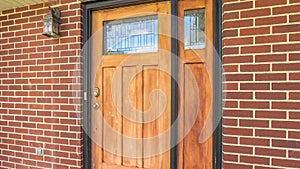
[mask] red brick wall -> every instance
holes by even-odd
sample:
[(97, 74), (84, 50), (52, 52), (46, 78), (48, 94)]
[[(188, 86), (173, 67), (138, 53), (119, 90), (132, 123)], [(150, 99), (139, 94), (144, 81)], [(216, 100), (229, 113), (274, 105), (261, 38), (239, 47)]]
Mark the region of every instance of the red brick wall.
[[(80, 70), (81, 58), (80, 53), (82, 38), (82, 12), (80, 3), (75, 0), (57, 0), (57, 1), (45, 4), (40, 4), (2, 11), (0, 14), (0, 169), (7, 169), (17, 168), (24, 169), (30, 168), (41, 169), (49, 168), (62, 169), (70, 169), (81, 168), (82, 162), (82, 152), (80, 118), (80, 103), (81, 79)], [(48, 11), (49, 4), (53, 7), (59, 7), (61, 10), (61, 38), (57, 39), (48, 38), (42, 35), (42, 29), (43, 25), (42, 18)], [(44, 156), (36, 155), (36, 148), (44, 148)]]
[(226, 83), (226, 104), (224, 108), (223, 139), (223, 163), (225, 169), (233, 169), (237, 168), (248, 169), (289, 168), (300, 168), (300, 162), (300, 51), (300, 0), (223, 0), (223, 46), (223, 62), (225, 71)]

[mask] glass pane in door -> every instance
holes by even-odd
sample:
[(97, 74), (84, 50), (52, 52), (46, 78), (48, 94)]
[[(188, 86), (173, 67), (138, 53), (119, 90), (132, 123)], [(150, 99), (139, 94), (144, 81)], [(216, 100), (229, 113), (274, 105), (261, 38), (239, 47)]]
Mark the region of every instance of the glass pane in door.
[(147, 16), (131, 18), (109, 21), (104, 22), (104, 54), (108, 55), (115, 54), (124, 54), (139, 53), (152, 52), (156, 52), (158, 48), (158, 19), (156, 14), (151, 16)]
[(185, 40), (184, 47), (186, 49), (198, 49), (205, 48), (205, 38), (206, 40), (205, 31), (205, 9), (194, 9), (192, 10), (186, 10), (184, 13), (184, 42)]

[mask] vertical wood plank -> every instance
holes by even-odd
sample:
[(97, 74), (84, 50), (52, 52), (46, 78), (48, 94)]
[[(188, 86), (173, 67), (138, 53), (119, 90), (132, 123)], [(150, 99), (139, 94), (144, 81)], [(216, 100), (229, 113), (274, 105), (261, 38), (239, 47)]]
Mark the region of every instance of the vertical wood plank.
[[(117, 83), (120, 83), (120, 77), (119, 72), (115, 74), (116, 70), (115, 68), (104, 68), (103, 73), (103, 81), (104, 79), (103, 88), (103, 98), (105, 101), (104, 106), (103, 104), (104, 123), (106, 123), (103, 128), (103, 145), (107, 150), (104, 150), (103, 155), (103, 162), (107, 163), (108, 164), (115, 164), (120, 165), (121, 163), (121, 158), (120, 156), (122, 148), (122, 139), (120, 134), (122, 134), (122, 119), (121, 115), (117, 110), (113, 98), (118, 99), (116, 98), (120, 97), (120, 93), (118, 88), (112, 88), (114, 84), (113, 80), (114, 74), (116, 79), (118, 80)], [(108, 150), (111, 151), (111, 152), (106, 151)], [(116, 134), (119, 133), (119, 135)]]
[[(137, 84), (138, 80), (136, 76), (137, 74), (137, 68), (132, 66), (133, 67), (123, 67), (122, 85), (122, 89), (123, 115), (123, 164), (125, 166), (137, 167), (138, 165), (137, 161), (138, 157), (142, 157), (140, 153), (140, 147), (139, 142), (135, 139), (141, 138), (141, 128), (139, 123), (138, 122), (138, 104), (137, 97), (138, 93)], [(132, 155), (129, 158), (128, 155)]]
[(147, 141), (151, 138), (157, 136), (158, 132), (158, 125), (156, 117), (157, 117), (159, 99), (157, 93), (152, 91), (153, 90), (158, 89), (158, 81), (159, 83), (158, 74), (158, 70), (155, 69), (155, 67), (148, 66), (144, 66), (143, 73), (143, 102), (144, 122), (143, 133), (144, 143), (144, 152), (143, 150), (144, 158), (144, 168), (157, 168), (159, 161), (157, 161), (157, 157), (149, 157), (149, 155), (152, 155), (157, 153), (158, 149), (158, 139), (152, 139), (151, 141)]
[[(198, 139), (202, 128), (207, 117), (206, 110), (206, 101), (207, 103), (206, 96), (207, 98), (206, 91), (206, 80), (205, 76), (207, 73), (203, 64), (189, 64), (185, 66), (185, 72), (192, 72), (197, 83), (197, 87), (199, 91), (190, 90), (196, 87), (191, 83), (193, 79), (189, 79), (187, 73), (185, 73), (185, 88), (184, 86), (185, 94), (185, 117), (184, 121), (185, 131), (190, 133), (185, 137), (184, 142), (184, 169), (197, 168), (210, 168), (212, 163), (211, 156), (209, 149), (209, 141), (204, 143), (198, 143)], [(198, 111), (195, 123), (193, 123), (195, 117), (190, 114), (196, 112), (194, 111)], [(194, 102), (198, 100), (197, 96), (195, 96), (199, 94), (200, 103), (198, 104)], [(188, 129), (190, 128), (192, 129), (189, 132)], [(198, 105), (198, 107), (195, 106)]]

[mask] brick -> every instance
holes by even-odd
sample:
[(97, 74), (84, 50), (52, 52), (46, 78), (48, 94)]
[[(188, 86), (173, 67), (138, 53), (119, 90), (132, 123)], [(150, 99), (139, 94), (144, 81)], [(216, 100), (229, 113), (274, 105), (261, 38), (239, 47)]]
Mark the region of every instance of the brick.
[(270, 144), (270, 143), (269, 139), (261, 138), (242, 138), (244, 137), (240, 138), (240, 144), (244, 145), (257, 146), (269, 146)]
[(66, 43), (71, 43), (76, 42), (76, 38), (74, 37), (69, 37), (67, 38), (62, 38), (60, 39), (60, 43), (63, 43), (61, 44)]
[(253, 7), (253, 2), (249, 2), (251, 1), (247, 2), (242, 2), (229, 4), (225, 4), (223, 7), (224, 12), (225, 11), (238, 10), (244, 9), (251, 8)]
[(289, 16), (289, 22), (300, 22), (300, 18), (299, 20), (300, 14), (293, 14)]
[(238, 142), (238, 141), (237, 137), (225, 136), (224, 135), (222, 142), (224, 143), (228, 143), (237, 144)]
[(252, 136), (253, 134), (253, 130), (251, 129), (235, 128), (227, 127), (223, 127), (223, 134), (228, 135), (232, 135), (247, 136)]
[(226, 92), (226, 99), (252, 99), (253, 97), (252, 92)]
[(267, 54), (265, 55), (256, 55), (255, 58), (255, 62), (277, 62), (286, 61), (286, 54)]
[(225, 81), (252, 81), (253, 79), (253, 75), (251, 74), (227, 74), (225, 78)]
[(286, 156), (286, 150), (275, 149), (267, 148), (255, 148), (255, 153), (256, 155), (269, 156), (284, 157)]
[(298, 33), (296, 34), (290, 34), (289, 37), (289, 41), (300, 41), (300, 34)]
[(9, 14), (15, 12), (15, 10), (13, 9), (8, 9), (3, 11), (2, 10), (2, 14)]
[(238, 34), (238, 30), (224, 30), (223, 33), (223, 37), (236, 37)]
[(284, 33), (299, 32), (300, 30), (300, 25), (298, 24), (292, 24), (294, 25), (289, 24), (291, 25), (286, 25), (274, 26), (272, 30), (272, 33)]
[(245, 120), (241, 119), (239, 123), (241, 127), (255, 127), (264, 128), (268, 128), (269, 126), (269, 121), (267, 120)]
[[(9, 26), (14, 24), (14, 21), (13, 20), (10, 20), (2, 22), (2, 26)], [(2, 37), (4, 34), (3, 32), (3, 34)]]
[(300, 12), (299, 8), (300, 6), (300, 5), (289, 5), (291, 6), (279, 7), (273, 8), (273, 15), (282, 14), (296, 13)]
[(279, 81), (286, 80), (286, 74), (284, 73), (269, 73), (267, 74), (256, 74), (255, 76), (255, 80), (258, 81)]
[(76, 55), (76, 51), (61, 51), (60, 56), (72, 56)]
[(223, 62), (224, 64), (235, 63), (252, 63), (253, 61), (253, 56), (249, 55), (240, 55), (240, 56), (224, 57)]
[(236, 101), (227, 101), (226, 100), (225, 105), (224, 107), (229, 108), (237, 108), (238, 106), (238, 102)]
[(269, 45), (264, 45), (260, 46), (256, 45), (257, 46), (252, 46), (242, 47), (241, 49), (241, 53), (244, 54), (259, 53), (263, 53), (270, 52), (271, 50), (271, 46)]
[(81, 8), (81, 4), (77, 3), (79, 4), (72, 4), (70, 5), (70, 9), (80, 9)]
[(8, 19), (9, 18), (10, 19), (14, 19), (22, 17), (21, 16), (21, 14), (19, 13), (16, 13), (9, 15)]
[(248, 147), (236, 146), (224, 145), (223, 147), (223, 151), (230, 153), (229, 152), (235, 153), (248, 154), (252, 154), (253, 150), (253, 149), (252, 147)]
[(269, 158), (260, 157), (248, 156), (241, 156), (240, 159), (240, 161), (244, 163), (255, 164), (259, 164), (268, 165), (270, 160), (269, 159)]
[(240, 89), (243, 90), (270, 90), (270, 84), (268, 83), (241, 83), (240, 85)]
[(291, 139), (300, 139), (300, 132), (298, 131), (289, 131), (288, 134), (288, 138)]
[(15, 9), (16, 12), (20, 12), (25, 11), (29, 9), (28, 6), (24, 6), (26, 7), (20, 7)]
[(15, 35), (16, 33), (16, 36), (20, 36), (27, 35), (28, 34), (28, 30), (24, 30), (20, 31), (16, 31)]
[(278, 130), (273, 130), (275, 129), (270, 130), (266, 129), (255, 129), (255, 136), (262, 137), (278, 138), (285, 138), (286, 136), (286, 131)]
[(272, 85), (272, 89), (275, 90), (300, 90), (300, 83), (294, 82), (289, 82), (285, 83), (273, 83)]
[(236, 83), (226, 83), (222, 86), (224, 87), (224, 91), (227, 90), (238, 90), (238, 84)]
[(230, 119), (224, 118), (222, 122), (223, 122), (223, 125), (230, 126), (237, 126), (237, 120), (235, 119)]
[(276, 128), (289, 129), (300, 129), (300, 122), (292, 121), (272, 121), (272, 128)]
[(62, 11), (61, 14), (62, 19), (63, 18), (72, 16), (76, 16), (76, 11), (74, 10), (70, 11)]
[[(22, 19), (17, 19), (15, 20), (15, 24), (19, 24), (28, 23), (29, 19), (27, 18), (20, 18)], [(23, 33), (24, 31), (28, 32), (28, 30), (24, 30)], [(16, 35), (19, 36), (20, 36), (20, 34)], [(19, 30), (18, 32), (20, 32)], [(25, 35), (25, 34), (24, 33), (24, 35)]]
[(271, 43), (282, 42), (286, 42), (287, 40), (287, 36), (285, 35), (269, 35), (267, 36), (259, 36), (255, 38), (255, 42), (256, 44)]
[(234, 28), (238, 28), (247, 27), (253, 26), (253, 19), (244, 19), (246, 20), (242, 20), (228, 21), (224, 21), (223, 26), (224, 29)]
[(256, 92), (255, 94), (255, 98), (258, 100), (285, 100), (286, 98), (286, 93), (282, 92)]
[(292, 110), (296, 110), (300, 109), (300, 103), (298, 102), (272, 102), (272, 108), (275, 109), (281, 109), (288, 110), (286, 109)]
[(2, 22), (6, 20), (7, 20), (8, 17), (4, 15), (3, 15), (1, 16), (0, 17), (0, 21), (2, 21)]
[(296, 151), (292, 150), (290, 152), (289, 150), (288, 157), (291, 158), (300, 158), (300, 151)]
[(290, 53), (289, 56), (289, 60), (292, 61), (299, 61), (300, 59), (300, 53)]
[(255, 3), (255, 7), (265, 7), (269, 6), (282, 5), (286, 4), (288, 2), (285, 0), (274, 0), (270, 1), (260, 0), (256, 0)]
[(253, 112), (249, 110), (224, 110), (224, 116), (231, 117), (253, 117)]
[(281, 52), (294, 51), (298, 51), (298, 49), (300, 46), (300, 44), (280, 44), (276, 45), (273, 45), (273, 51), (276, 52)]
[(223, 159), (224, 161), (228, 161), (237, 162), (238, 160), (238, 156), (236, 155), (227, 154), (223, 154)]
[(24, 42), (20, 43), (15, 43), (15, 47), (18, 48), (24, 48), (29, 46), (28, 43), (29, 42)]
[(232, 48), (228, 47), (223, 49), (223, 53), (224, 55), (237, 54), (239, 53), (239, 49), (236, 47), (230, 47)]
[(245, 38), (236, 38), (224, 39), (223, 41), (223, 45), (226, 46), (242, 45), (253, 44), (253, 39), (252, 37), (249, 37)]
[(30, 4), (29, 9), (34, 9), (43, 8), (44, 5), (42, 4), (33, 4), (35, 5), (31, 5)]
[(35, 15), (35, 11), (29, 11), (25, 12), (22, 12), (22, 17), (26, 17)]
[(289, 95), (289, 99), (292, 100), (300, 100), (300, 92), (290, 92)]
[(240, 103), (240, 107), (243, 108), (249, 108), (264, 109), (269, 109), (269, 102), (259, 101), (241, 101)]
[(300, 147), (300, 143), (298, 141), (282, 140), (272, 140), (272, 146), (275, 147), (291, 148), (295, 149), (299, 149)]
[(232, 12), (228, 13), (225, 13), (223, 14), (223, 18), (224, 20), (237, 19), (239, 18), (239, 12)]
[(10, 26), (9, 29), (9, 31), (13, 31), (21, 29), (21, 26), (19, 25), (13, 25), (15, 26)]
[(253, 169), (252, 165), (242, 164), (228, 163), (223, 163), (223, 168), (230, 169), (238, 168), (245, 169)]
[(286, 119), (286, 112), (282, 111), (260, 111), (256, 110), (255, 113), (255, 118), (259, 118), (274, 119)]
[[(269, 8), (265, 8), (263, 9), (259, 9), (249, 10), (245, 10), (241, 11), (241, 18), (257, 17), (262, 16), (267, 16), (271, 14), (271, 10)], [(225, 17), (224, 20), (226, 20)]]
[(29, 19), (30, 22), (37, 22), (42, 21), (43, 17), (44, 16), (39, 15), (41, 16), (37, 16), (31, 17)]
[(251, 65), (241, 65), (240, 67), (240, 71), (243, 72), (266, 72), (270, 71), (270, 65), (268, 64), (253, 64)]
[(240, 29), (240, 36), (256, 35), (267, 34), (271, 33), (270, 32), (270, 27), (261, 27), (257, 28), (255, 27), (253, 28), (248, 28)]

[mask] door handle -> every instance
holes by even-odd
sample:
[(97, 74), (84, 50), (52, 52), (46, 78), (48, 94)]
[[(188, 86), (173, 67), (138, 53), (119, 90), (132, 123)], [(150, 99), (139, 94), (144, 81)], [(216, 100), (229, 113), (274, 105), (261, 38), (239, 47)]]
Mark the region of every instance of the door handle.
[(96, 86), (93, 90), (93, 93), (94, 97), (98, 97), (100, 94), (100, 89), (97, 87)]

